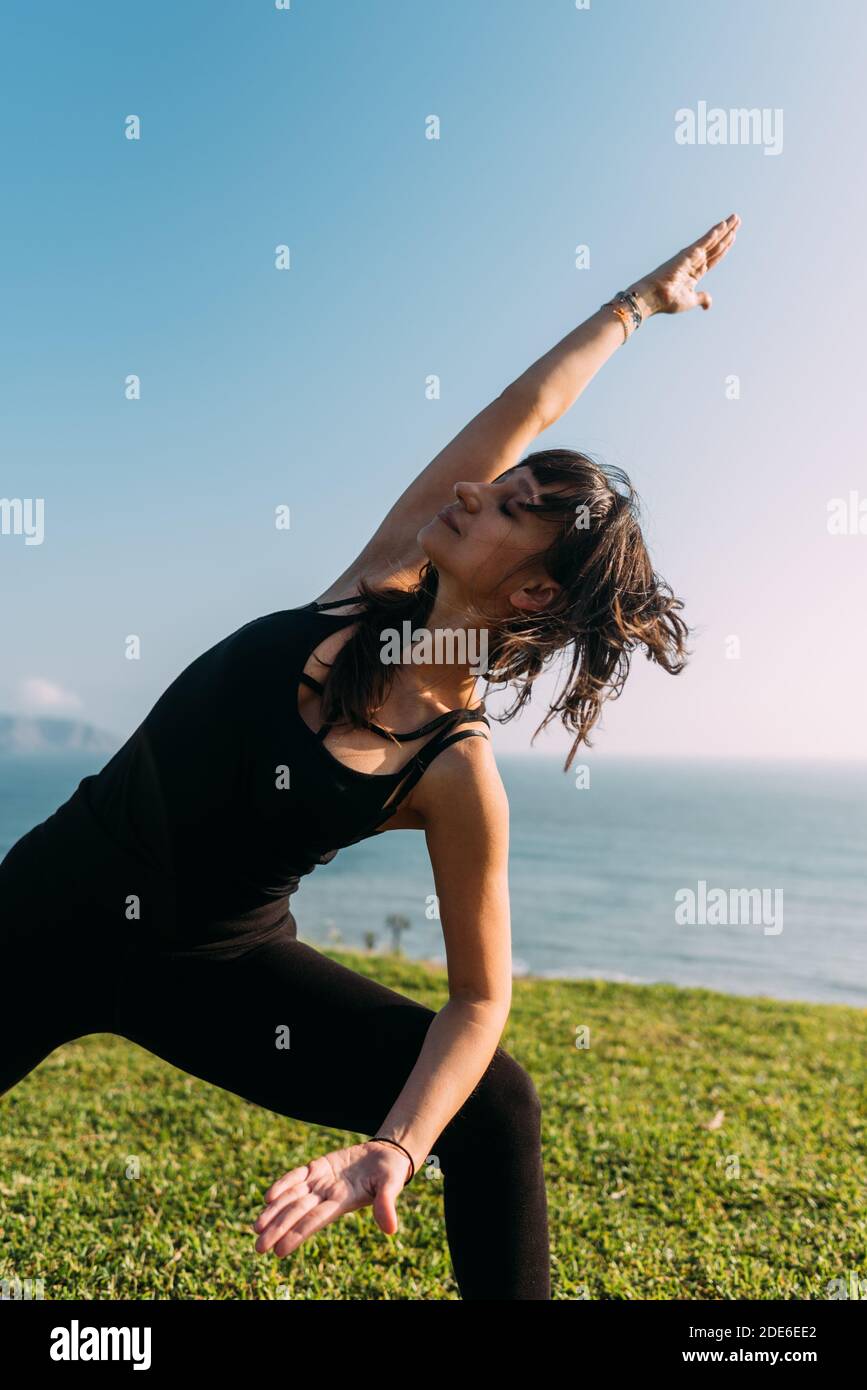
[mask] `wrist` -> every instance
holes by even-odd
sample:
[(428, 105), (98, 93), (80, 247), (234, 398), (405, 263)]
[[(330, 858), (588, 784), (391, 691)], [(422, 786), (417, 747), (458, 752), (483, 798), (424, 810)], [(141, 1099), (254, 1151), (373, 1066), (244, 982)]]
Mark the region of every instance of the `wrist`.
[(409, 1182), (418, 1170), (418, 1165), (415, 1154), (402, 1140), (396, 1140), (392, 1135), (378, 1134), (368, 1139), (367, 1144), (372, 1148), (389, 1150), (398, 1158), (402, 1157), (406, 1167), (406, 1177), (404, 1185)]
[(645, 282), (638, 282), (628, 286), (628, 292), (634, 295), (636, 299), (644, 321), (659, 311), (656, 297), (651, 286)]

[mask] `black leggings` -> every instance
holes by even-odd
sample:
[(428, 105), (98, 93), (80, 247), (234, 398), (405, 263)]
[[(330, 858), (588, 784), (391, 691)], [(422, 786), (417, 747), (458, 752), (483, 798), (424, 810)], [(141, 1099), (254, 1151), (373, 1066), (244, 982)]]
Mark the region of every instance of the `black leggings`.
[[(30, 832), (0, 862), (0, 982), (4, 1019), (0, 1057), (0, 1095), (9, 1090), (58, 1046), (86, 1034), (107, 1032), (125, 1037), (182, 1070), (284, 1116), (369, 1136), (375, 1134), (413, 1069), (434, 1014), (429, 1008), (342, 966), (286, 933), (276, 935), (230, 960), (215, 954), (198, 957), (129, 942), (116, 920), (110, 924), (77, 893), (65, 893), (65, 877), (46, 863), (40, 840)], [(540, 1101), (530, 1075), (499, 1047), (483, 1078), (432, 1147), (442, 1172), (445, 1223), (454, 1273), (462, 1299), (547, 1299), (551, 1298), (547, 1210), (541, 1151)], [(275, 1047), (276, 1029), (290, 1029), (289, 1049)]]

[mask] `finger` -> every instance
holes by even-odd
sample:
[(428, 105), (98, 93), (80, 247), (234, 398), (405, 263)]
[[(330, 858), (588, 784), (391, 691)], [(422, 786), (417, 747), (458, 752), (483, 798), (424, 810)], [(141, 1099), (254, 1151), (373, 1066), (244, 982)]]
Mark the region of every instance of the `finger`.
[(278, 1197), (291, 1185), (300, 1179), (306, 1179), (309, 1173), (309, 1165), (302, 1165), (289, 1171), (276, 1181), (264, 1194), (264, 1203), (269, 1203)]
[(706, 250), (714, 248), (719, 242), (732, 232), (736, 230), (740, 223), (740, 219), (738, 214), (732, 213), (712, 230), (713, 235), (709, 237), (705, 247)]
[(738, 214), (734, 213), (727, 218), (716, 224), (712, 227), (688, 249), (693, 250), (701, 250), (706, 253), (712, 249), (731, 229), (737, 225)]
[(376, 1223), (385, 1234), (392, 1235), (397, 1231), (399, 1225), (396, 1208), (396, 1199), (402, 1188), (400, 1183), (395, 1184), (387, 1183), (376, 1193), (373, 1205), (373, 1213)]
[(293, 1188), (283, 1196), (280, 1200), (265, 1207), (251, 1224), (253, 1230), (261, 1233), (266, 1230), (285, 1210), (288, 1205), (311, 1192), (310, 1186), (305, 1183)]
[(319, 1203), (316, 1208), (298, 1222), (294, 1229), (282, 1238), (274, 1248), (275, 1255), (282, 1258), (292, 1253), (305, 1239), (336, 1219), (346, 1210), (340, 1202), (331, 1200)]
[(725, 256), (733, 244), (736, 239), (736, 231), (732, 231), (713, 250), (707, 259), (707, 269), (709, 269)]
[(322, 1199), (315, 1193), (307, 1193), (287, 1205), (274, 1220), (270, 1222), (260, 1234), (255, 1244), (256, 1252), (265, 1253), (290, 1232), (296, 1223), (310, 1211), (319, 1205)]
[(711, 309), (713, 300), (711, 295), (705, 292), (698, 292), (697, 297), (699, 303), (704, 310)]
[(251, 1225), (257, 1230), (261, 1230), (271, 1223), (280, 1212), (284, 1210), (287, 1204), (312, 1190), (310, 1180), (300, 1180), (286, 1188), (276, 1200), (266, 1204)]
[(710, 252), (703, 255), (701, 252), (695, 253), (700, 262), (690, 269), (690, 273), (696, 281), (703, 277), (715, 265), (725, 256), (731, 247), (736, 237), (736, 230), (731, 230)]

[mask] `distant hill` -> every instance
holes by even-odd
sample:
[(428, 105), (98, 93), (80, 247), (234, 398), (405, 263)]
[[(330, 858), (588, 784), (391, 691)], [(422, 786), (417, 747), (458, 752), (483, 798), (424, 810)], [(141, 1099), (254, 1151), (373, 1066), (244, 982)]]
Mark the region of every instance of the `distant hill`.
[(0, 756), (31, 754), (55, 754), (73, 752), (113, 753), (121, 744), (121, 740), (107, 732), (81, 720), (8, 714), (0, 714)]

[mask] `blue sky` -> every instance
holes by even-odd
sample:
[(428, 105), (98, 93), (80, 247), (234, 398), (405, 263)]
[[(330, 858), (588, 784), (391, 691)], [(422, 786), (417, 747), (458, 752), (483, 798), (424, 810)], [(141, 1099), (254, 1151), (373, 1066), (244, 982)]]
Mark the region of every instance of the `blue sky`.
[[(643, 498), (654, 563), (685, 601), (696, 655), (678, 679), (638, 659), (622, 699), (608, 709), (595, 747), (615, 753), (865, 758), (863, 620), (867, 535), (830, 536), (825, 519), (830, 498), (867, 493), (863, 444), (864, 106), (857, 84), (867, 19), (856, 3), (629, 4), (447, 0), (434, 6), (390, 0), (294, 0), (286, 12), (265, 1), (42, 6), (7, 0), (2, 19), (3, 222), (2, 498), (45, 498), (44, 543), (0, 534), (3, 611), (0, 708), (73, 712), (126, 737), (183, 665), (246, 620), (318, 595), (358, 552), (409, 480), (490, 398), (601, 303), (734, 209), (745, 219), (732, 255), (707, 281), (715, 308), (647, 323), (538, 443), (584, 448), (628, 471)], [(782, 152), (767, 156), (760, 145), (678, 145), (674, 112), (699, 103), (783, 111)], [(501, 751), (524, 751), (545, 710), (543, 682), (529, 716), (493, 731)], [(566, 753), (564, 732), (537, 739), (536, 749)], [(274, 270), (276, 245), (290, 245), (291, 270)], [(590, 269), (575, 270), (574, 246), (590, 245)], [(142, 660), (126, 661), (123, 642), (141, 637)], [(441, 400), (425, 399), (428, 374), (442, 378)], [(125, 400), (124, 380), (141, 377), (141, 400)], [(279, 504), (291, 507), (291, 529), (274, 529)], [(141, 140), (124, 137), (129, 114), (141, 117)], [(424, 139), (428, 115), (440, 117), (441, 139)], [(725, 398), (728, 375), (740, 377), (740, 399)]]

